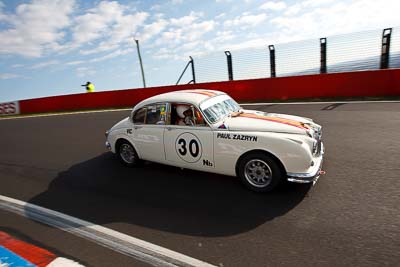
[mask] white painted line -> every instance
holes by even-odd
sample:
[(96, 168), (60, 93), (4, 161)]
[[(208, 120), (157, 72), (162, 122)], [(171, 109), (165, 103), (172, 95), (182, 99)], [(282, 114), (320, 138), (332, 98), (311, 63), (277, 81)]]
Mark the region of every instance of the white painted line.
[(62, 257), (58, 257), (47, 265), (46, 267), (84, 267), (84, 266), (76, 262)]
[(39, 222), (58, 228), (62, 230), (91, 241), (120, 253), (155, 266), (169, 266), (173, 267), (180, 266), (193, 266), (210, 267), (215, 266), (210, 264), (165, 248), (139, 239), (93, 223), (86, 221), (58, 212), (19, 200), (0, 195), (0, 209), (15, 213)]
[(247, 106), (266, 105), (306, 105), (311, 104), (309, 105), (320, 104), (359, 104), (378, 103), (400, 103), (400, 101), (396, 100), (389, 100), (385, 101), (342, 101), (316, 102), (275, 102), (255, 103), (240, 103), (240, 105)]

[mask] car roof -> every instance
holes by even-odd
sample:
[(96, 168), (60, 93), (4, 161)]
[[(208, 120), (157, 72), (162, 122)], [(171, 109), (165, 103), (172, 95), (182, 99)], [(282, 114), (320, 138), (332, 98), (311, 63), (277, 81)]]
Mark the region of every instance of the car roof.
[(188, 103), (197, 106), (202, 102), (207, 99), (220, 95), (224, 95), (225, 93), (220, 91), (204, 89), (192, 89), (190, 90), (183, 90), (170, 92), (161, 94), (145, 99), (135, 106), (134, 110), (148, 104), (163, 102), (182, 103)]

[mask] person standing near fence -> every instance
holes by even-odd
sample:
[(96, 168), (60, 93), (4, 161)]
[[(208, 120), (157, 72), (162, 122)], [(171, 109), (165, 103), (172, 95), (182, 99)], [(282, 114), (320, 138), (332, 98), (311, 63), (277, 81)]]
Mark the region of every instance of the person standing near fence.
[(89, 93), (93, 92), (95, 91), (95, 87), (92, 83), (88, 81), (85, 85), (81, 85), (81, 86), (85, 86), (86, 87), (86, 91)]

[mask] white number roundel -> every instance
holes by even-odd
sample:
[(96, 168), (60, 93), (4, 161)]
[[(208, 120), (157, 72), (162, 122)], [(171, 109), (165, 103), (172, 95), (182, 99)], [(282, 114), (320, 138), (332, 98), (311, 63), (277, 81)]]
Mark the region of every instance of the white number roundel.
[(190, 163), (194, 163), (198, 161), (201, 157), (202, 153), (202, 147), (199, 139), (194, 135), (190, 133), (184, 133), (180, 135), (179, 135), (177, 139), (176, 140), (175, 146), (177, 154), (180, 158), (186, 162)]

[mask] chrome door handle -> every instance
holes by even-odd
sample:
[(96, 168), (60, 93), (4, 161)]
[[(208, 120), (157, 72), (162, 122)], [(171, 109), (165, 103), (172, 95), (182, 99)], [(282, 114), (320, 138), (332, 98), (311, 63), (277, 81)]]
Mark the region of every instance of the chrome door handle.
[(166, 127), (167, 130), (170, 131), (174, 129), (170, 127)]
[(136, 130), (142, 128), (142, 126), (134, 126), (135, 131)]

